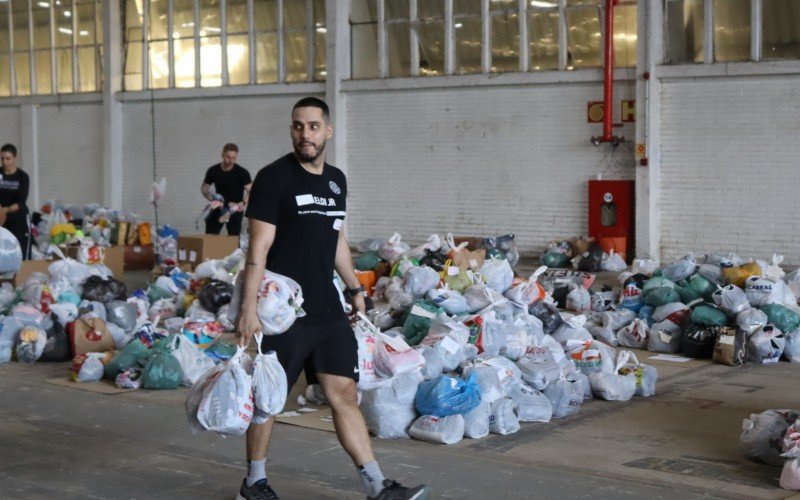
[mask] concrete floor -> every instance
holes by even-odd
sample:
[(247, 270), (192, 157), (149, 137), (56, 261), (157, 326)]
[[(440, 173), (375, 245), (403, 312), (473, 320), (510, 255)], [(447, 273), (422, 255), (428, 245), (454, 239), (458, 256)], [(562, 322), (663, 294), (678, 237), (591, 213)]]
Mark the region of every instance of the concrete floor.
[[(589, 400), (576, 416), (543, 424), (525, 424), (518, 434), (463, 441), (450, 447), (411, 440), (373, 442), (385, 473), (406, 483), (424, 482), (432, 486), (434, 498), (682, 498), (787, 498), (793, 494), (777, 487), (780, 469), (746, 461), (737, 447), (742, 418), (769, 408), (800, 408), (800, 396), (796, 388), (800, 367), (788, 364), (734, 368), (697, 361), (681, 365), (658, 363), (661, 376), (656, 397), (624, 403)], [(245, 470), (242, 438), (225, 438), (209, 433), (191, 435), (182, 405), (187, 389), (161, 392), (141, 391), (107, 395), (48, 384), (45, 379), (65, 376), (69, 364), (34, 364), (7, 363), (0, 366), (0, 498), (120, 498), (145, 499), (188, 498), (233, 499)], [(333, 433), (279, 424), (271, 451), (269, 479), (283, 499), (324, 499), (363, 498), (359, 481)]]
[[(656, 397), (623, 402), (586, 401), (577, 416), (546, 423), (524, 424), (518, 434), (463, 441), (450, 447), (411, 440), (373, 440), (376, 454), (386, 475), (410, 484), (427, 483), (433, 488), (431, 498), (453, 499), (504, 498), (682, 499), (707, 498), (772, 499), (792, 497), (793, 493), (778, 488), (780, 469), (744, 460), (738, 447), (742, 418), (769, 408), (800, 408), (800, 366), (782, 362), (777, 365), (733, 368), (697, 360), (682, 364), (651, 361), (661, 372)], [(209, 433), (191, 435), (182, 405), (187, 391), (135, 391), (109, 396), (50, 384), (46, 380), (67, 375), (68, 363), (27, 365), (8, 362), (0, 366), (0, 498), (233, 499), (245, 472), (243, 438), (225, 438)], [(333, 433), (279, 424), (272, 445), (268, 471), (273, 488), (285, 499), (364, 499), (358, 478)], [(145, 283), (147, 273), (130, 273), (126, 280), (131, 290)], [(644, 363), (649, 354), (640, 353)]]

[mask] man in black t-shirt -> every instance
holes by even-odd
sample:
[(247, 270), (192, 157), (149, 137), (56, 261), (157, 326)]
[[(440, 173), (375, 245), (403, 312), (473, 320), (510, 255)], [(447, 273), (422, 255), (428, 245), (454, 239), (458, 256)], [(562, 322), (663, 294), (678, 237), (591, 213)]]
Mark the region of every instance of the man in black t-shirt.
[[(208, 168), (201, 189), (203, 196), (210, 201), (218, 200), (223, 206), (211, 210), (206, 218), (206, 234), (219, 234), (224, 224), (229, 235), (240, 235), (244, 209), (248, 201), (249, 191), (252, 184), (250, 175), (247, 170), (236, 163), (239, 149), (235, 144), (229, 143), (223, 147), (222, 156), (222, 162)], [(215, 193), (210, 190), (213, 184)]]
[[(263, 168), (256, 176), (246, 214), (249, 220), (249, 244), (245, 268), (241, 276), (243, 293), (236, 327), (240, 345), (248, 345), (254, 333), (262, 328), (256, 312), (258, 290), (265, 268), (292, 278), (301, 285), (304, 297), (303, 308), (307, 314), (281, 335), (263, 337), (262, 351), (274, 350), (286, 373), (289, 392), (302, 371), (306, 370), (307, 379), (318, 380), (330, 404), (339, 441), (352, 459), (371, 499), (426, 499), (428, 492), (427, 486), (407, 488), (384, 478), (373, 454), (366, 425), (357, 403), (358, 358), (357, 343), (332, 280), (334, 268), (344, 281), (356, 309), (365, 312), (364, 291), (355, 275), (349, 245), (344, 233), (346, 210), (347, 182), (343, 172), (325, 162), (325, 147), (332, 134), (327, 104), (316, 98), (303, 98), (295, 105), (292, 112), (291, 137), (295, 151)], [(247, 432), (248, 474), (241, 485), (238, 498), (246, 500), (277, 498), (266, 477), (264, 464), (275, 418), (270, 418), (264, 423), (253, 422)]]
[(19, 242), (24, 260), (30, 259), (31, 248), (30, 223), (28, 208), (26, 204), (29, 190), (29, 178), (28, 174), (16, 166), (17, 148), (11, 144), (4, 144), (0, 150), (0, 158), (2, 158), (2, 169), (0, 169), (0, 224), (11, 232)]

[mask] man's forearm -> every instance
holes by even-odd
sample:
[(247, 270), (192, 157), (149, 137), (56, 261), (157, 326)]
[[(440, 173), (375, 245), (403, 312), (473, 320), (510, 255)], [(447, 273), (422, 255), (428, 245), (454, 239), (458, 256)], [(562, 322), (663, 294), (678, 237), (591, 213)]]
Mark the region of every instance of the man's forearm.
[(204, 184), (201, 187), (201, 192), (206, 199), (210, 201), (212, 201), (212, 199), (210, 185)]
[(352, 257), (348, 243), (344, 238), (341, 237), (337, 245), (337, 251), (335, 259), (335, 263), (336, 269), (339, 275), (344, 281), (348, 288), (356, 288), (361, 285), (355, 274), (352, 261)]

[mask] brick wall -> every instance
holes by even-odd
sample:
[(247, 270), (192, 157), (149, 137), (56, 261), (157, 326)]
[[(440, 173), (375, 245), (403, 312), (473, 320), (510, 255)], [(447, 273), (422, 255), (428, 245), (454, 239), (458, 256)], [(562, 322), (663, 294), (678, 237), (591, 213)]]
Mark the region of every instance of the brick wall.
[(733, 251), (743, 257), (771, 257), (773, 251), (785, 255), (787, 263), (800, 264), (800, 228), (795, 211), (800, 163), (800, 77), (775, 76), (766, 78), (734, 78), (664, 82), (662, 89), (661, 145), (661, 194), (662, 254), (665, 260), (678, 257), (689, 251)]

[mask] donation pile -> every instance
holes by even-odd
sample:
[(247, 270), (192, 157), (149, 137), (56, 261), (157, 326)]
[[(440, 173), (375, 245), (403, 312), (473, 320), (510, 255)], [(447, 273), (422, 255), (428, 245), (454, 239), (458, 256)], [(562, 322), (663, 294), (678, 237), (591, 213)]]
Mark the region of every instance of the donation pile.
[[(640, 363), (633, 352), (617, 349), (595, 339), (585, 327), (592, 305), (582, 272), (569, 277), (571, 284), (580, 283), (569, 302), (587, 314), (559, 312), (552, 294), (554, 280), (565, 275), (549, 273), (544, 265), (525, 280), (515, 276), (511, 262), (517, 255), (502, 249), (469, 249), (469, 242), (456, 245), (452, 236), (442, 239), (433, 234), (424, 245), (413, 249), (396, 234), (387, 241), (369, 240), (359, 246), (367, 251), (356, 260), (361, 269), (389, 271), (375, 282), (374, 297), (379, 306), (360, 317), (354, 329), (358, 343), (361, 407), (370, 432), (381, 438), (413, 438), (450, 445), (463, 439), (518, 432), (521, 422), (543, 422), (576, 414), (585, 400), (595, 397), (611, 401), (626, 401), (636, 396), (653, 396), (658, 375), (656, 368)], [(487, 255), (479, 259), (481, 250)]]
[(743, 419), (743, 430), (740, 439), (743, 452), (746, 457), (766, 464), (778, 467), (783, 467), (779, 482), (781, 488), (789, 490), (800, 490), (800, 412), (792, 410), (781, 409), (779, 410), (771, 409), (759, 414), (752, 414), (749, 419)]

